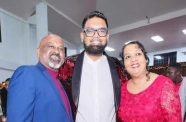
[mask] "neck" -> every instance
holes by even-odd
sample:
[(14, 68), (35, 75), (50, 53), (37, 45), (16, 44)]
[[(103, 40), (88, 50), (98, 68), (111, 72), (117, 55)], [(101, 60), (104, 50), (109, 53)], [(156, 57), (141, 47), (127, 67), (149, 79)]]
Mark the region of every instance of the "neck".
[(133, 84), (139, 84), (144, 83), (150, 81), (150, 72), (148, 72), (143, 75), (135, 77), (132, 77), (131, 82), (132, 80)]
[(104, 54), (91, 54), (87, 53), (87, 56), (94, 61), (98, 60), (100, 58), (102, 58), (100, 57)]
[(54, 72), (58, 72), (58, 69), (46, 68), (49, 70)]

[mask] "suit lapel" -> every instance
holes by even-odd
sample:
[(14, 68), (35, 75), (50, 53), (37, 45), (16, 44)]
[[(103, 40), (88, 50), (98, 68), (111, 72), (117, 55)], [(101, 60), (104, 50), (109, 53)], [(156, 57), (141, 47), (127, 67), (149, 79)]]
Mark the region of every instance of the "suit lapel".
[(72, 79), (72, 94), (73, 100), (77, 108), (79, 100), (80, 88), (81, 77), (83, 62), (84, 56), (84, 52), (82, 52), (77, 58), (76, 63), (75, 61), (74, 72)]
[[(77, 107), (78, 107), (79, 97), (80, 92), (81, 76), (83, 64), (84, 54), (84, 52), (82, 52), (78, 57), (75, 63), (74, 69), (74, 73), (72, 79), (72, 94), (73, 100), (76, 106)], [(110, 69), (112, 79), (114, 95), (115, 96), (114, 100), (115, 98), (115, 105), (117, 111), (118, 107), (120, 99), (120, 81), (117, 70), (116, 69), (113, 59), (110, 57), (105, 53), (103, 54), (107, 57)]]
[[(59, 91), (51, 76), (49, 74), (47, 70), (43, 65), (39, 63), (39, 65), (38, 65), (40, 70), (41, 70), (43, 74), (47, 80), (54, 91), (57, 96), (57, 97), (59, 100), (61, 104), (65, 111), (66, 109), (64, 103), (64, 102), (61, 98), (60, 92)], [(66, 110), (66, 114), (69, 114), (67, 112)]]
[(115, 101), (115, 107), (117, 111), (120, 100), (120, 81), (118, 73), (114, 63), (114, 61), (111, 61), (115, 59), (110, 59), (112, 58), (106, 55), (107, 57), (110, 69), (112, 79), (113, 87), (114, 94), (115, 98), (114, 97)]

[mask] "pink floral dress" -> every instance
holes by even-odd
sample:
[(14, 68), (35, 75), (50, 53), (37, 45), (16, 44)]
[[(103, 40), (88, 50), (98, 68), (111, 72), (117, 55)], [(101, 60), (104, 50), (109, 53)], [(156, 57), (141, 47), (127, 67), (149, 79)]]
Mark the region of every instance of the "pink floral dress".
[(125, 122), (181, 122), (181, 109), (179, 97), (175, 90), (175, 89), (174, 85), (172, 81), (166, 77), (162, 75), (159, 75), (155, 80), (148, 88), (141, 92), (137, 94), (133, 94), (128, 91), (127, 89), (127, 85), (128, 81), (122, 84), (121, 91), (121, 100), (119, 109), (118, 114), (120, 121)]

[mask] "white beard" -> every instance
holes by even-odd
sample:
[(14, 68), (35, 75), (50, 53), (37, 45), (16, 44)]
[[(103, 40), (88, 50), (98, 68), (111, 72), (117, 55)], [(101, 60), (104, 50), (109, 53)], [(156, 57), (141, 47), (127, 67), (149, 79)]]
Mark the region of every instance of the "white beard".
[(57, 64), (53, 63), (50, 61), (49, 62), (49, 66), (53, 69), (59, 69), (62, 64), (62, 62), (61, 62)]

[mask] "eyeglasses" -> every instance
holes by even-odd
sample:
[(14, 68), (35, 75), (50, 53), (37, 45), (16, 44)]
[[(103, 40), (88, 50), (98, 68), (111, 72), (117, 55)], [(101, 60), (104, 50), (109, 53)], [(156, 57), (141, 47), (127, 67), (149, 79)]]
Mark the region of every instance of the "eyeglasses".
[(95, 34), (96, 31), (100, 37), (105, 37), (108, 33), (108, 32), (107, 28), (100, 28), (96, 29), (92, 28), (86, 28), (82, 31), (86, 34), (87, 37), (93, 37)]

